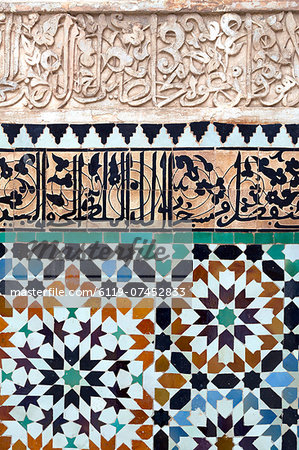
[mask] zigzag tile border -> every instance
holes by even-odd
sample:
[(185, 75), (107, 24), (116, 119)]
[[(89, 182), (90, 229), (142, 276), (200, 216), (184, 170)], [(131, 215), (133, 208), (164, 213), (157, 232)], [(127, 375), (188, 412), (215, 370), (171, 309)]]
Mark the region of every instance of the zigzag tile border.
[(147, 124), (127, 123), (119, 124), (107, 123), (90, 125), (86, 124), (75, 124), (71, 125), (54, 123), (46, 125), (38, 124), (2, 124), (0, 131), (0, 145), (2, 149), (26, 148), (71, 149), (79, 149), (86, 150), (95, 148), (99, 149), (110, 148), (150, 148), (154, 149), (161, 148), (242, 148), (299, 148), (299, 125), (295, 123), (282, 125), (277, 123), (260, 125), (252, 124), (212, 123), (202, 122), (159, 124)]

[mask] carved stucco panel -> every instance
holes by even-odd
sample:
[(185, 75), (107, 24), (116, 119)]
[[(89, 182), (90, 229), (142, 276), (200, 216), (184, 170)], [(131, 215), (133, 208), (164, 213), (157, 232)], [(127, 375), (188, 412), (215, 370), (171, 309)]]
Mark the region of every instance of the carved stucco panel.
[(146, 107), (159, 110), (177, 107), (190, 109), (203, 108), (237, 108), (247, 109), (275, 107), (292, 108), (299, 105), (299, 24), (298, 13), (289, 11), (276, 13), (227, 13), (214, 15), (194, 13), (178, 14), (141, 14), (101, 13), (97, 14), (73, 13), (41, 14), (33, 12), (26, 14), (0, 13), (0, 107), (6, 111), (23, 110), (69, 110), (91, 108), (114, 110), (122, 106), (128, 110)]

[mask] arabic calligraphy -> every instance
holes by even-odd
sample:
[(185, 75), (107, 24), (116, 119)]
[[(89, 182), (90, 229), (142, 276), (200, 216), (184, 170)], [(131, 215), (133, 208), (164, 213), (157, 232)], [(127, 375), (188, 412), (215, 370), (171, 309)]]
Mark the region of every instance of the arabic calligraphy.
[(211, 229), (240, 228), (245, 229), (268, 228), (294, 229), (299, 217), (298, 210), (299, 162), (294, 151), (278, 150), (263, 151), (221, 150), (146, 150), (64, 151), (35, 150), (25, 153), (23, 149), (0, 154), (0, 220), (3, 227), (13, 223), (15, 227), (37, 227), (53, 226), (60, 227), (79, 223), (90, 228), (112, 227), (159, 227), (186, 226)]
[(168, 106), (195, 107), (239, 107), (274, 106), (295, 107), (299, 102), (299, 61), (298, 14), (290, 11), (271, 14), (266, 13), (250, 14), (227, 13), (210, 17), (196, 13), (163, 15), (109, 14), (57, 14), (32, 12), (28, 14), (0, 13), (0, 107), (15, 109), (22, 107), (33, 109), (69, 109), (90, 105), (111, 108), (123, 105), (129, 107), (152, 106), (163, 109)]

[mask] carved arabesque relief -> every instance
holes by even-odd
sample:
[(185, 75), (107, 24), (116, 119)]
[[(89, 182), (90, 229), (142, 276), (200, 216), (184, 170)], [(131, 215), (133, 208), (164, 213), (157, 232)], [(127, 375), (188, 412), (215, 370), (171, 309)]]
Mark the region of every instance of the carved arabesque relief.
[(227, 13), (220, 15), (201, 15), (197, 13), (161, 15), (85, 14), (40, 14), (33, 12), (29, 14), (0, 13), (0, 107), (8, 109), (31, 109), (46, 108), (50, 110), (81, 108), (85, 106), (115, 108), (122, 104), (133, 108), (143, 106), (165, 108), (169, 106), (192, 107), (295, 107), (299, 102), (299, 22), (297, 13), (289, 12), (250, 14)]

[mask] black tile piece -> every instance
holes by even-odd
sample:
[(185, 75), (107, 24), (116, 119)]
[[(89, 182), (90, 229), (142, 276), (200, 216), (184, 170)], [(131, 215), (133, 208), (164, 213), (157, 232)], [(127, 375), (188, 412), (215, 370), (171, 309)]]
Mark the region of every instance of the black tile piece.
[(108, 138), (112, 132), (115, 125), (115, 124), (108, 123), (106, 124), (95, 124), (94, 127), (100, 138), (103, 144), (106, 144)]
[(251, 138), (255, 132), (257, 128), (257, 125), (247, 124), (237, 124), (238, 128), (243, 137), (245, 142), (248, 144)]
[(253, 371), (246, 373), (244, 379), (243, 377), (244, 386), (247, 387), (252, 390), (259, 387), (262, 380), (261, 379), (260, 374)]
[(214, 122), (214, 124), (219, 135), (220, 135), (221, 141), (224, 144), (227, 138), (233, 130), (234, 126), (234, 124), (222, 123)]
[(146, 137), (148, 138), (149, 144), (152, 144), (154, 140), (157, 136), (159, 134), (160, 130), (162, 127), (162, 125), (152, 124), (142, 124), (141, 126)]
[(38, 139), (41, 135), (42, 134), (45, 127), (45, 125), (32, 124), (29, 124), (25, 125), (27, 131), (32, 140), (32, 143), (35, 145)]
[(129, 124), (125, 123), (127, 124), (117, 124), (117, 126), (120, 132), (124, 138), (127, 145), (130, 143), (130, 140), (134, 133), (135, 133), (137, 126), (137, 124)]
[(234, 245), (219, 245), (215, 251), (214, 252), (219, 259), (230, 260), (236, 260), (242, 253), (242, 251), (238, 246)]
[(161, 350), (163, 353), (165, 350), (169, 350), (172, 343), (172, 342), (169, 336), (164, 333), (160, 333), (162, 334), (156, 336), (155, 348), (158, 350)]
[(3, 131), (6, 133), (9, 143), (12, 144), (19, 133), (22, 126), (21, 124), (2, 124)]
[(193, 374), (191, 380), (191, 384), (193, 388), (198, 390), (205, 389), (206, 389), (209, 382), (206, 374), (199, 372), (197, 374)]
[(177, 409), (179, 410), (183, 408), (190, 400), (191, 394), (191, 390), (189, 389), (180, 389), (170, 400), (170, 408), (173, 409)]
[(274, 370), (282, 361), (282, 351), (278, 350), (274, 350), (270, 352), (263, 358), (262, 363), (262, 372), (270, 372)]
[(261, 388), (260, 391), (260, 396), (262, 401), (268, 406), (272, 409), (281, 408), (282, 404), (282, 400), (281, 397), (270, 388)]
[(156, 313), (156, 322), (163, 330), (169, 326), (171, 322), (171, 310), (164, 302), (157, 308)]
[(276, 281), (283, 281), (284, 279), (284, 271), (277, 263), (272, 260), (262, 261), (263, 270), (264, 272), (271, 280)]
[(285, 126), (288, 133), (291, 137), (294, 144), (298, 144), (297, 143), (299, 136), (299, 124), (289, 124), (285, 125)]
[(191, 364), (188, 360), (183, 354), (184, 353), (174, 352), (173, 352), (171, 356), (171, 361), (172, 365), (176, 368), (179, 373), (191, 373)]
[(246, 249), (244, 252), (248, 260), (255, 262), (262, 259), (264, 252), (262, 248), (262, 245), (247, 245)]
[(55, 139), (56, 144), (59, 144), (61, 139), (67, 130), (68, 124), (48, 124), (47, 126), (54, 137)]
[(266, 136), (270, 144), (273, 143), (274, 139), (279, 132), (281, 127), (281, 125), (279, 124), (270, 124), (266, 125), (261, 125), (262, 127), (262, 129)]
[(166, 411), (161, 408), (159, 411), (155, 411), (153, 416), (154, 424), (158, 425), (161, 427), (162, 427), (169, 424), (168, 423), (170, 419), (170, 417), (167, 411)]
[(207, 130), (210, 122), (206, 121), (203, 121), (199, 122), (194, 122), (190, 123), (190, 128), (192, 132), (195, 136), (197, 141), (200, 142), (201, 139)]
[(186, 125), (186, 124), (179, 123), (181, 124), (175, 123), (177, 124), (165, 124), (165, 128), (172, 138), (174, 144), (176, 144), (178, 143), (178, 139), (182, 134)]
[(84, 139), (88, 133), (90, 128), (90, 125), (86, 124), (76, 124), (74, 125), (70, 125), (70, 126), (77, 137), (78, 139), (79, 144), (82, 144), (84, 140)]

